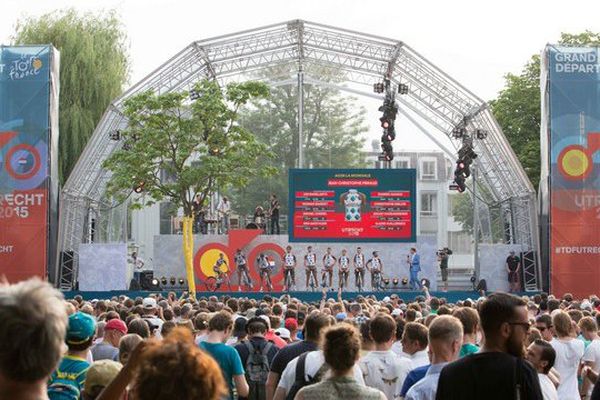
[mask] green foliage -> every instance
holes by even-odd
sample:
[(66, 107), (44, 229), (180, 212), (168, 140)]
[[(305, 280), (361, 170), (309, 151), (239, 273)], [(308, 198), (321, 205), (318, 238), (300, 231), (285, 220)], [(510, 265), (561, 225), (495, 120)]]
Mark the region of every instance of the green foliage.
[(59, 170), (61, 182), (66, 180), (93, 131), (111, 100), (120, 95), (129, 75), (129, 60), (125, 34), (121, 23), (115, 12), (79, 15), (73, 8), (47, 14), (37, 18), (24, 18), (17, 23), (13, 44), (19, 45), (52, 43), (60, 52), (60, 82), (59, 115), (60, 136), (59, 141)]
[(600, 33), (596, 33), (586, 30), (585, 32), (577, 34), (561, 33), (560, 41), (558, 42), (562, 45), (581, 46), (600, 46)]
[[(271, 90), (271, 96), (268, 101), (256, 101), (244, 110), (241, 123), (255, 133), (260, 141), (265, 144), (276, 156), (271, 160), (264, 158), (263, 162), (278, 168), (281, 172), (267, 180), (258, 178), (252, 179), (247, 187), (232, 194), (232, 206), (242, 214), (250, 213), (259, 204), (266, 205), (270, 193), (276, 193), (280, 200), (282, 213), (287, 213), (288, 177), (288, 168), (296, 168), (298, 159), (298, 125), (297, 114), (298, 108), (297, 85), (277, 86)], [(365, 125), (365, 110), (356, 106), (355, 99), (341, 95), (338, 90), (308, 84), (304, 84), (304, 167), (321, 168), (357, 168), (366, 165), (360, 156), (364, 141), (360, 136), (369, 129)], [(311, 72), (321, 80), (331, 82), (339, 81), (341, 77), (331, 75), (328, 71), (316, 70)], [(284, 67), (280, 69), (271, 69), (264, 75), (272, 78), (281, 74), (288, 78), (292, 72)]]
[(196, 194), (201, 194), (201, 201), (206, 201), (210, 195), (218, 189), (246, 187), (251, 177), (272, 175), (276, 170), (266, 165), (258, 165), (259, 157), (271, 158), (272, 154), (265, 145), (257, 141), (252, 133), (238, 124), (237, 120), (240, 107), (252, 99), (267, 98), (269, 93), (265, 85), (257, 82), (233, 83), (228, 85), (224, 94), (216, 81), (204, 80), (195, 85), (195, 90), (200, 98), (190, 103), (188, 92), (170, 93), (158, 95), (152, 92), (144, 92), (125, 101), (124, 112), (129, 121), (129, 127), (121, 132), (124, 148), (115, 152), (102, 165), (114, 173), (107, 187), (108, 193), (122, 199), (130, 195), (134, 187), (142, 185), (144, 196), (134, 196), (134, 206), (138, 207), (167, 199), (174, 207), (182, 207), (186, 216), (192, 216), (192, 203)]

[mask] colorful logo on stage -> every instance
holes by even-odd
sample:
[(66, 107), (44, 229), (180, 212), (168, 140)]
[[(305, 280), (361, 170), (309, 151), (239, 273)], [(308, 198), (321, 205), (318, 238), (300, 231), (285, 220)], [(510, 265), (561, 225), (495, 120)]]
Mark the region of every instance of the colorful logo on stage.
[[(206, 279), (216, 275), (214, 268), (222, 253), (226, 262), (220, 266), (221, 271), (227, 274), (231, 283), (231, 290), (237, 290), (240, 285), (235, 263), (235, 254), (237, 249), (241, 249), (246, 258), (250, 276), (256, 292), (259, 288), (258, 284), (260, 277), (255, 263), (260, 254), (264, 254), (272, 267), (271, 278), (274, 291), (279, 291), (283, 289), (283, 279), (281, 267), (285, 251), (281, 246), (273, 243), (262, 243), (251, 247), (252, 242), (260, 235), (261, 231), (252, 229), (243, 229), (229, 231), (228, 244), (213, 242), (202, 246), (196, 253), (194, 257), (194, 270), (197, 286), (200, 291), (204, 290)], [(218, 290), (227, 292), (230, 288), (225, 282)]]
[(16, 120), (9, 123), (0, 124), (0, 182), (3, 182), (0, 189), (9, 190), (26, 190), (38, 188), (44, 181), (47, 169), (46, 166), (47, 144), (40, 140), (35, 144), (26, 143), (28, 139), (23, 133), (19, 133), (15, 128), (22, 125), (23, 120)]
[(587, 178), (592, 171), (594, 166), (593, 160), (593, 156), (600, 148), (600, 133), (596, 132), (591, 132), (587, 134), (587, 146), (578, 145), (578, 144), (566, 146), (559, 154), (557, 162), (558, 169), (563, 177), (568, 180), (583, 180)]

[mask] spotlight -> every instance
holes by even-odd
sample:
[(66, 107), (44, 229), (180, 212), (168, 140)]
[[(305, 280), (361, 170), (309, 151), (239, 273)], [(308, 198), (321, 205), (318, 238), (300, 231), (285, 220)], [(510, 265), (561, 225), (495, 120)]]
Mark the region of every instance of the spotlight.
[(399, 279), (397, 278), (393, 278), (392, 281), (393, 286), (396, 287), (397, 287), (399, 283)]
[(481, 140), (486, 138), (488, 134), (487, 131), (486, 131), (482, 129), (477, 129), (476, 128), (475, 133), (476, 138)]
[(470, 281), (471, 283), (475, 283), (476, 282), (476, 278), (475, 276), (471, 276)]
[(185, 279), (183, 278), (179, 278), (179, 285), (183, 286), (185, 283)]
[(144, 192), (145, 182), (141, 181), (143, 182), (138, 183), (138, 185), (134, 187), (134, 192), (139, 194), (140, 193)]
[(110, 131), (109, 136), (110, 140), (117, 141), (119, 141), (121, 138), (121, 134), (120, 130), (116, 130), (111, 132)]
[(430, 282), (427, 278), (423, 278), (421, 281), (421, 285), (429, 289), (430, 287)]
[(386, 287), (389, 286), (390, 282), (390, 279), (389, 278), (385, 278), (384, 277), (383, 282)]
[(163, 276), (161, 279), (161, 282), (163, 286), (166, 286), (168, 282), (166, 277)]
[(173, 275), (170, 279), (170, 282), (171, 286), (175, 286), (176, 282), (176, 279)]
[(158, 279), (157, 278), (153, 278), (151, 281), (151, 289), (159, 289), (160, 287), (160, 283)]
[(409, 281), (408, 278), (402, 278), (402, 281), (401, 282), (403, 286), (406, 286), (407, 285)]
[(194, 89), (193, 89), (189, 91), (190, 97), (191, 100), (196, 100), (200, 98), (200, 93)]
[(376, 83), (373, 85), (373, 89), (375, 93), (382, 93), (385, 91), (385, 87), (384, 83), (378, 82), (380, 83)]
[(398, 93), (402, 95), (404, 95), (409, 93), (409, 86), (406, 84), (399, 84), (398, 87)]
[(466, 131), (464, 128), (460, 127), (457, 127), (452, 130), (452, 137), (456, 139), (460, 139), (461, 138), (465, 135)]

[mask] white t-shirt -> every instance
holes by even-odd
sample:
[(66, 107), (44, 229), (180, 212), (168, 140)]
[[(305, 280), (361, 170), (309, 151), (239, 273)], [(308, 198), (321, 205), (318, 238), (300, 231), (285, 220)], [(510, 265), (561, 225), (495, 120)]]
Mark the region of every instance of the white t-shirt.
[(577, 339), (566, 340), (562, 339), (555, 339), (550, 343), (555, 350), (556, 356), (554, 367), (560, 375), (561, 381), (557, 391), (558, 395), (561, 400), (580, 400), (578, 388), (577, 371), (582, 358), (584, 354), (584, 343)]
[(539, 380), (542, 393), (544, 400), (558, 400), (558, 396), (557, 391), (554, 385), (548, 376), (545, 374), (538, 373)]
[[(588, 346), (585, 350), (584, 355), (582, 361), (594, 363), (594, 370), (597, 371), (600, 366), (600, 339), (594, 339)], [(591, 396), (593, 389), (593, 385), (590, 385), (588, 392), (588, 396)]]
[(402, 344), (400, 340), (399, 340), (395, 342), (394, 342), (391, 348), (392, 351), (399, 356), (406, 356), (404, 352), (403, 353), (403, 348)]
[[(325, 362), (324, 355), (322, 350), (308, 352), (305, 362), (305, 379), (308, 380), (317, 373), (320, 368)], [(278, 386), (285, 389), (286, 396), (288, 394), (295, 381), (296, 373), (296, 367), (299, 357), (295, 357), (291, 362), (289, 362), (282, 374)], [(353, 367), (354, 378), (359, 384), (364, 386), (365, 384), (361, 370), (358, 364)], [(329, 371), (324, 378), (330, 376)]]
[(415, 352), (413, 355), (409, 355), (405, 353), (402, 353), (411, 361), (412, 365), (412, 369), (415, 369), (430, 364), (429, 356), (428, 354), (428, 350), (427, 348), (424, 350)]
[(412, 369), (412, 364), (410, 360), (399, 356), (391, 350), (386, 351), (371, 351), (359, 360), (359, 365), (361, 369), (365, 383), (368, 386), (383, 391), (388, 399), (397, 399), (400, 395), (405, 378)]

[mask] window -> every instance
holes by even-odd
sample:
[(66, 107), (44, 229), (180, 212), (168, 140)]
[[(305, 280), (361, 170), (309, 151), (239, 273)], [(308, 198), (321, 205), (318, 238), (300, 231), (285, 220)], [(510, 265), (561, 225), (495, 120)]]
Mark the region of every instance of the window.
[(422, 216), (437, 216), (437, 197), (436, 193), (421, 193), (421, 210), (420, 212)]
[(160, 207), (159, 211), (160, 219), (160, 234), (173, 234), (172, 223), (172, 216), (174, 215), (173, 210), (171, 203), (167, 202), (162, 202), (159, 207)]
[(410, 168), (410, 158), (406, 157), (399, 157), (397, 161), (395, 161), (395, 168), (400, 169), (406, 169)]
[(434, 159), (429, 159), (427, 160), (421, 160), (420, 165), (420, 180), (437, 180), (437, 161)]

